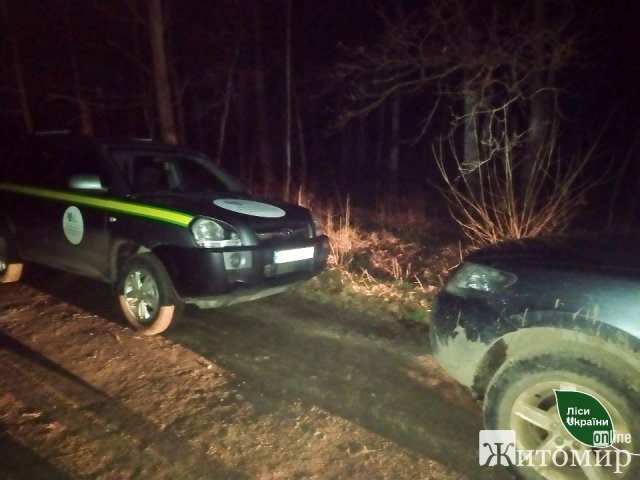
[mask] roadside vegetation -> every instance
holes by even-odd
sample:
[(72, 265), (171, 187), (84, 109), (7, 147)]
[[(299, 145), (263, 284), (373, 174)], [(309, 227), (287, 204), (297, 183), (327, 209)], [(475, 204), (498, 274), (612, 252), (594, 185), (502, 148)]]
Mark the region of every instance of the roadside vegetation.
[(299, 287), (307, 294), (325, 298), (338, 296), (351, 307), (364, 310), (374, 309), (385, 312), (397, 320), (427, 325), (432, 299), (451, 271), (458, 264), (469, 245), (459, 228), (452, 219), (445, 208), (428, 205), (424, 198), (416, 196), (402, 201), (392, 198), (385, 198), (372, 207), (364, 207), (353, 203), (348, 196), (343, 203), (316, 203), (301, 194), (297, 199), (299, 203), (312, 209), (330, 240), (331, 250), (327, 272)]

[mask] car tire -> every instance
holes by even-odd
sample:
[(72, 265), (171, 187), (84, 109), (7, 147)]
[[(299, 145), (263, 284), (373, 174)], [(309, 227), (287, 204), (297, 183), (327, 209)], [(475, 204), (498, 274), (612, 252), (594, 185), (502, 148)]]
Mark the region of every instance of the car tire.
[(117, 284), (117, 290), (120, 308), (126, 319), (135, 329), (146, 335), (156, 335), (174, 327), (179, 322), (183, 308), (183, 305), (175, 291), (169, 275), (161, 262), (151, 252), (131, 257), (125, 262), (120, 270), (119, 280)]
[[(489, 430), (514, 430), (516, 434), (516, 447), (522, 450), (577, 450), (580, 454), (589, 456), (589, 463), (595, 464), (594, 453), (584, 451), (592, 449), (574, 440), (565, 429), (558, 415), (553, 389), (575, 390), (590, 394), (602, 402), (612, 417), (614, 428), (619, 432), (631, 433), (632, 444), (614, 443), (612, 447), (634, 453), (640, 452), (640, 406), (637, 393), (628, 388), (629, 383), (623, 380), (626, 371), (610, 366), (615, 364), (558, 355), (544, 355), (505, 363), (498, 371), (490, 383), (484, 400), (484, 416), (485, 428)], [(558, 467), (551, 461), (547, 459), (547, 467), (511, 466), (516, 474), (525, 479), (574, 479), (595, 478), (640, 479), (640, 457), (633, 456), (630, 464), (619, 473), (615, 473), (615, 462), (611, 460), (611, 466), (596, 466), (599, 476), (587, 476), (588, 467), (571, 466), (571, 460), (565, 467)], [(626, 455), (622, 455), (623, 463), (627, 460)], [(598, 354), (592, 356), (598, 360)], [(615, 458), (615, 451), (610, 458)]]
[(13, 252), (9, 236), (1, 224), (0, 227), (0, 283), (8, 283), (17, 281), (22, 277), (23, 264), (12, 262), (13, 258)]

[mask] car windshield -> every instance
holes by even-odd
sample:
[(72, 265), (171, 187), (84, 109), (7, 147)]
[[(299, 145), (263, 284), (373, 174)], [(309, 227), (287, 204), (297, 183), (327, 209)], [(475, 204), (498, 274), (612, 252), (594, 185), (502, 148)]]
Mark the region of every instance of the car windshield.
[(212, 164), (207, 158), (196, 155), (169, 152), (158, 150), (127, 150), (113, 149), (111, 153), (132, 194), (167, 193), (176, 193), (187, 192), (194, 193), (213, 192), (217, 193), (240, 192), (245, 190), (241, 183), (230, 175)]

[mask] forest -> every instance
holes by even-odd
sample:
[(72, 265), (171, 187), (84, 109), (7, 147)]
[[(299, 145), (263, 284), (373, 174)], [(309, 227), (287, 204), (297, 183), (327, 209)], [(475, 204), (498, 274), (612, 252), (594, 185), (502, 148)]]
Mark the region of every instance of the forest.
[(258, 192), (295, 199), (303, 196), (344, 207), (347, 198), (364, 209), (401, 201), (415, 209), (447, 204), (453, 217), (473, 239), (482, 243), (562, 231), (575, 221), (592, 229), (635, 224), (640, 173), (637, 164), (638, 101), (634, 100), (640, 74), (635, 55), (640, 43), (635, 27), (638, 15), (630, 2), (571, 1), (321, 0), (0, 0), (0, 56), (5, 71), (0, 80), (0, 127), (3, 153), (24, 133), (66, 129), (96, 136), (152, 139), (181, 144), (203, 151)]

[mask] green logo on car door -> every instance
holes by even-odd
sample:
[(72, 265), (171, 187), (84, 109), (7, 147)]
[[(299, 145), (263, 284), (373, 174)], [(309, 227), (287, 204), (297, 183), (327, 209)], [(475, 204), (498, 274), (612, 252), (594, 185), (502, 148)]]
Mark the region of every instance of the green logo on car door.
[(84, 224), (82, 214), (78, 208), (74, 206), (69, 206), (64, 213), (62, 223), (63, 230), (66, 237), (69, 242), (74, 245), (78, 245), (82, 240), (84, 233)]

